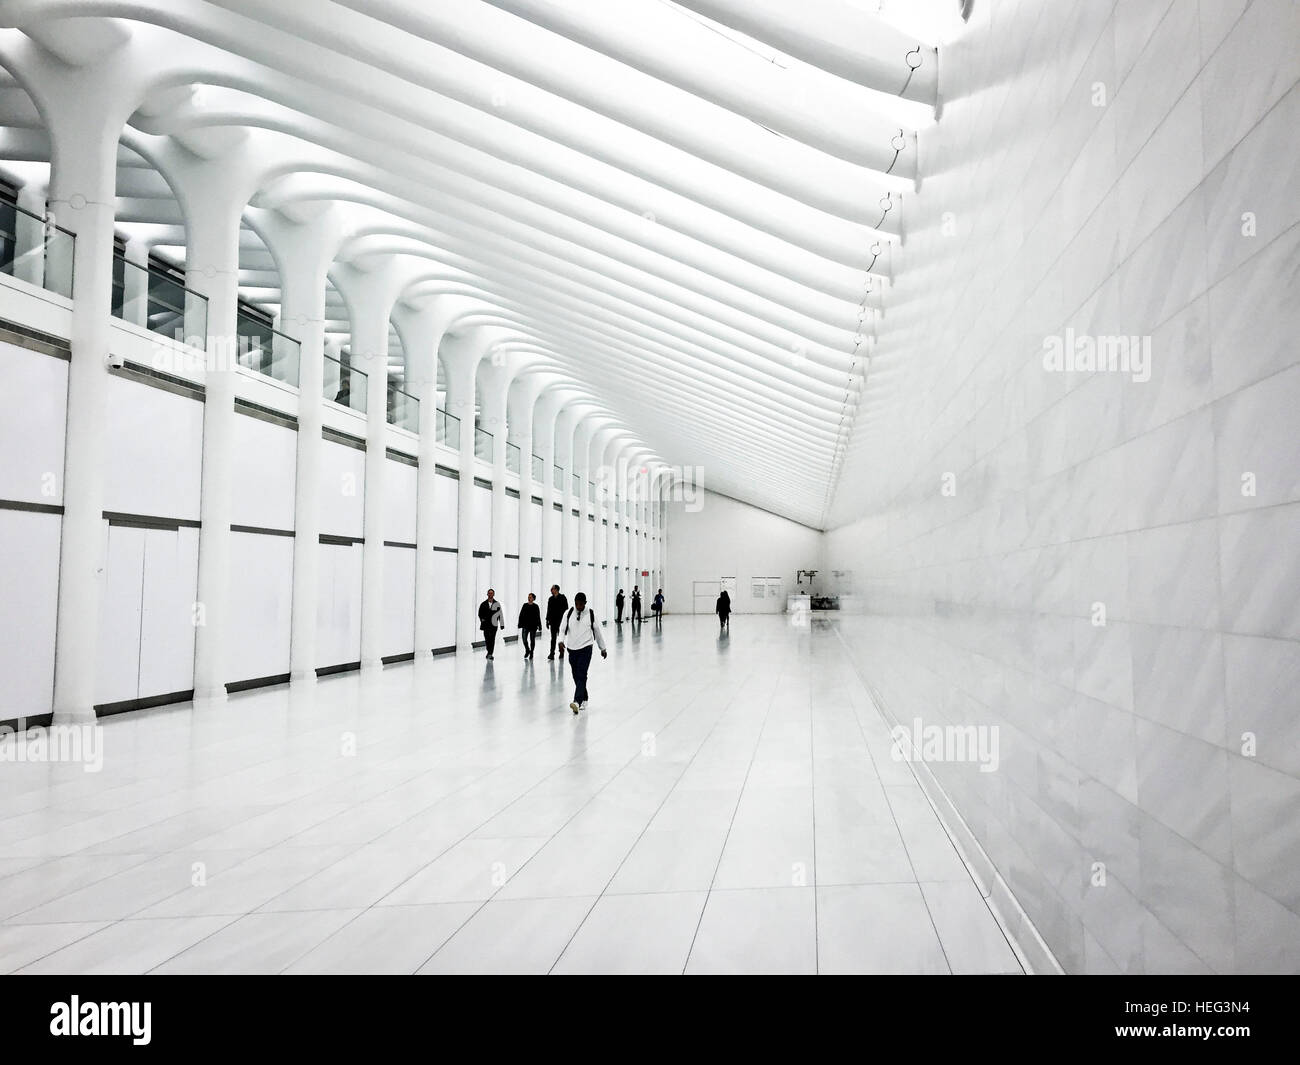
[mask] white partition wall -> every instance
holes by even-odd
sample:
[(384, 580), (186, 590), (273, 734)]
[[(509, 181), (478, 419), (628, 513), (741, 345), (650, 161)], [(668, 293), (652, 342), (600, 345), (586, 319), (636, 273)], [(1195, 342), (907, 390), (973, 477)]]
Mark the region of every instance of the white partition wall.
[(203, 402), (196, 396), (168, 391), (115, 374), (108, 377), (105, 429), (111, 453), (105, 467), (104, 512), (153, 517), (198, 520), (202, 452)]
[(339, 666), (356, 664), (360, 661), (362, 570), (363, 544), (322, 542), (319, 547), (318, 580), (319, 593), (317, 623), (317, 656), (320, 667), (327, 669)]
[(192, 691), (195, 625), (205, 620), (197, 603), (198, 530), (192, 527), (162, 528), (105, 521), (105, 583), (100, 608), (101, 631), (107, 636), (99, 641), (95, 699), (98, 708), (130, 709), (142, 702)]
[(49, 714), (52, 705), (60, 533), (61, 517), (57, 514), (0, 508), (0, 541), (6, 548), (0, 555), (0, 601), (5, 605), (0, 621), (0, 673), (5, 679), (6, 695), (0, 707), (0, 721)]
[(365, 452), (363, 448), (350, 446), (328, 438), (322, 442), (319, 501), (321, 531), (325, 534), (358, 538), (363, 537), (363, 515)]
[(384, 570), (384, 632), (382, 655), (386, 657), (403, 656), (414, 653), (415, 623), (416, 509), (418, 478), (418, 467), (414, 462), (395, 459), (391, 453), (388, 458), (385, 487)]
[(232, 487), (232, 525), (281, 531), (293, 531), (297, 434), (293, 428), (259, 417), (245, 414), (234, 420), (235, 439)]
[(471, 491), (473, 551), (492, 551), (491, 496), (491, 484), (475, 479)]
[(505, 502), (505, 539), (504, 554), (518, 556), (519, 550), (519, 514), (520, 500), (518, 496), (507, 491)]
[(455, 647), (456, 578), (458, 522), (459, 480), (455, 471), (439, 466), (433, 479), (435, 497), (434, 548), (447, 550), (435, 550), (433, 567), (434, 579), (434, 649), (449, 649)]
[(231, 610), (242, 622), (233, 626), (227, 637), (227, 682), (237, 686), (242, 683), (283, 677), (289, 674), (292, 584), (294, 542), (293, 537), (235, 530), (231, 535), (230, 600)]

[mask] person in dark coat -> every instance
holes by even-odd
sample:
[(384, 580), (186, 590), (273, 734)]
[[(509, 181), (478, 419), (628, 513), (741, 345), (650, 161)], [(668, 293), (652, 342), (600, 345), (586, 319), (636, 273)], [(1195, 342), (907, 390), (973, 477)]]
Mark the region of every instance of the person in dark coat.
[(637, 622), (642, 620), (642, 612), (641, 595), (639, 591), (639, 587), (634, 586), (631, 596), (631, 622)]
[(621, 624), (623, 619), (623, 613), (625, 601), (625, 596), (623, 590), (619, 589), (617, 593), (615, 601), (616, 609), (616, 624)]
[(662, 589), (658, 589), (652, 601), (652, 612), (654, 615), (656, 623), (661, 621), (664, 599)]
[[(567, 597), (560, 593), (559, 585), (552, 585), (546, 611), (546, 624), (551, 633), (548, 661), (555, 658), (557, 636), (569, 606)], [(562, 659), (564, 654), (562, 646), (560, 652)]]
[(715, 611), (719, 617), (720, 625), (720, 632), (724, 629), (729, 629), (729, 615), (731, 611), (731, 606), (728, 591), (722, 590), (718, 598), (715, 607)]
[(532, 659), (534, 651), (537, 633), (541, 631), (542, 626), (541, 613), (534, 594), (529, 592), (526, 602), (521, 608), (518, 620), (518, 627), (521, 632), (521, 641), (524, 647), (524, 659)]
[(494, 598), (494, 589), (487, 589), (486, 598), (478, 609), (478, 620), (485, 639), (486, 649), (486, 658), (492, 661), (497, 632), (505, 626), (503, 610), (499, 601)]

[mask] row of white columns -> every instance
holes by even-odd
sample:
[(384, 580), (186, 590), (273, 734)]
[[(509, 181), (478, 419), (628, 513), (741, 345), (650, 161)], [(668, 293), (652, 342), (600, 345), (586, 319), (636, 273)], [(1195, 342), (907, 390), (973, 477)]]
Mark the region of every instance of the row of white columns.
[[(476, 588), (471, 517), (475, 458), (475, 385), (482, 398), (482, 418), (495, 440), (492, 474), (492, 582), (504, 585), (507, 440), (520, 445), (519, 569), (521, 594), (530, 589), (532, 556), (561, 560), (566, 578), (580, 558), (585, 515), (596, 513), (593, 556), (605, 584), (598, 605), (606, 610), (623, 567), (661, 571), (663, 536), (624, 514), (624, 500), (645, 498), (647, 475), (629, 472), (631, 445), (599, 415), (574, 406), (539, 373), (527, 381), (525, 366), (487, 357), (492, 339), (480, 329), (452, 330), (467, 308), (444, 296), (419, 309), (401, 300), (410, 278), (398, 256), (362, 266), (337, 262), (347, 237), (336, 210), (325, 210), (297, 223), (278, 213), (249, 207), (261, 165), (252, 141), (233, 142), (219, 159), (206, 159), (172, 147), (160, 150), (188, 227), (186, 285), (208, 299), (194, 674), (196, 704), (221, 702), (228, 679), (226, 640), (234, 616), (229, 597), (233, 496), (239, 234), (244, 218), (259, 231), (281, 268), (281, 327), (301, 343), (290, 652), (290, 681), (306, 685), (315, 681), (323, 411), (326, 275), (344, 292), (352, 314), (352, 365), (368, 373), (361, 620), (361, 668), (378, 668), (384, 648), (383, 589), (389, 323), (398, 321), (408, 355), (408, 385), (420, 401), (415, 640), (418, 656), (430, 655), (436, 605), (450, 590), (434, 587), (432, 546), (438, 363), (446, 372), (447, 410), (460, 418), (456, 645), (465, 650), (478, 637), (474, 608), (486, 589)], [(103, 69), (126, 59), (111, 53), (98, 64), (58, 69), (40, 84), (53, 153), (47, 201), (34, 187), (23, 190), (19, 203), (39, 216), (47, 211), (76, 237), (53, 708), (56, 721), (92, 720), (104, 570), (105, 417), (110, 336), (117, 137), (133, 107), (130, 90), (108, 95), (94, 89), (106, 81), (129, 87), (136, 71)], [(572, 492), (572, 477), (609, 461), (619, 467), (604, 506), (582, 488)], [(148, 300), (143, 269), (125, 291), (128, 318), (143, 325)], [(507, 426), (509, 389), (517, 376), (521, 382), (515, 427)], [(534, 493), (543, 499), (543, 518), (535, 543), (529, 509)], [(554, 543), (549, 516), (556, 501), (564, 508), (560, 544)], [(127, 259), (146, 266), (148, 247), (133, 241)], [(534, 451), (544, 460), (541, 485), (531, 478)], [(38, 266), (30, 255), (21, 265), (35, 283)], [(565, 467), (561, 492), (553, 484), (556, 465)], [(576, 527), (568, 518), (575, 507), (582, 514)]]

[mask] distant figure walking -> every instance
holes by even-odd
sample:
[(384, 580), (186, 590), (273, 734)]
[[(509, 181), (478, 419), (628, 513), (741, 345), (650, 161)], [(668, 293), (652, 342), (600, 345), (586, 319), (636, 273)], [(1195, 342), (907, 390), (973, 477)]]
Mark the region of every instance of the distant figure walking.
[(600, 626), (595, 621), (593, 611), (586, 609), (585, 593), (577, 592), (574, 598), (574, 608), (569, 611), (564, 621), (563, 638), (560, 647), (562, 654), (567, 648), (569, 661), (575, 684), (574, 700), (570, 704), (570, 708), (575, 715), (587, 707), (588, 695), (586, 682), (594, 644), (599, 646), (602, 659), (608, 657)]
[(620, 588), (617, 593), (615, 601), (616, 609), (616, 624), (622, 624), (623, 618), (623, 613), (625, 601), (624, 591)]
[(642, 620), (642, 608), (641, 595), (637, 586), (634, 586), (631, 596), (631, 622), (637, 622)]
[(504, 628), (504, 614), (500, 602), (495, 599), (493, 589), (487, 589), (486, 598), (480, 605), (478, 612), (479, 625), (484, 635), (486, 647), (486, 659), (492, 660), (498, 630)]
[(657, 624), (661, 621), (661, 617), (663, 608), (664, 600), (662, 589), (658, 589), (652, 602), (652, 610)]
[(729, 616), (731, 611), (731, 607), (729, 595), (726, 590), (722, 590), (717, 600), (715, 607), (715, 611), (719, 617), (720, 627), (720, 632), (725, 629), (729, 631)]
[[(550, 652), (547, 660), (555, 659), (557, 637), (566, 612), (569, 608), (568, 598), (561, 594), (559, 585), (551, 585), (551, 594), (548, 600), (546, 612), (546, 624), (550, 632)], [(562, 659), (564, 650), (561, 643), (560, 652)]]
[(537, 633), (541, 632), (542, 622), (540, 608), (536, 602), (536, 596), (530, 592), (527, 597), (527, 601), (521, 608), (518, 621), (518, 627), (521, 632), (521, 638), (524, 648), (524, 658), (529, 659), (533, 658)]

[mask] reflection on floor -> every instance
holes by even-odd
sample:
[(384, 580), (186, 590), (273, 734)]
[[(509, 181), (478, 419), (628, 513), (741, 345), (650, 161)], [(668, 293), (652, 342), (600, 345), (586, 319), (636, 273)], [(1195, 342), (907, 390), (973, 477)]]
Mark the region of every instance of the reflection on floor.
[(102, 771), (32, 761), (5, 764), (0, 779), (0, 970), (69, 973), (187, 972), (1016, 973), (1021, 968), (906, 764), (891, 759), (889, 736), (829, 626), (793, 627), (782, 617), (736, 616), (729, 636), (719, 637), (713, 618), (671, 617), (609, 630), (610, 658), (592, 661), (590, 710), (574, 717), (568, 673), (559, 661), (523, 663), (514, 644), (486, 663), (481, 652), (325, 679), (306, 691), (281, 687), (240, 694), (218, 709), (169, 708), (105, 721)]

